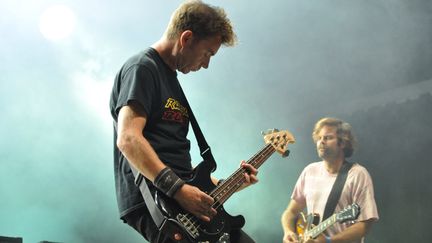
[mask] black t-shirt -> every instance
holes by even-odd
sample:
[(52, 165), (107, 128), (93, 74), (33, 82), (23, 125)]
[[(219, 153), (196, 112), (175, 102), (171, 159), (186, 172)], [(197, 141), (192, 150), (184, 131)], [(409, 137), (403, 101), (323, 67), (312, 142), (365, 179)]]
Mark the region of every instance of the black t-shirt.
[[(124, 106), (134, 102), (147, 115), (147, 122), (142, 134), (148, 140), (159, 157), (165, 164), (171, 168), (180, 176), (185, 176), (190, 173), (192, 169), (190, 153), (190, 141), (186, 138), (189, 126), (189, 116), (177, 77), (177, 73), (169, 68), (163, 61), (155, 49), (150, 48), (130, 58), (123, 66), (116, 76), (110, 99), (110, 108), (113, 119), (117, 122), (119, 110)], [(114, 127), (114, 168), (117, 198), (118, 205), (121, 217), (136, 209), (145, 205), (139, 189), (134, 183), (134, 178), (129, 166), (128, 162), (116, 146), (117, 132)]]

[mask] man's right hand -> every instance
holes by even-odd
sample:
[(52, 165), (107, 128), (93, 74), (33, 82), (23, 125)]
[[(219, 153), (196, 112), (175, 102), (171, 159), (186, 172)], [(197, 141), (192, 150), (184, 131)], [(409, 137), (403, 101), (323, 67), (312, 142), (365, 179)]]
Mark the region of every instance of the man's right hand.
[(296, 233), (292, 232), (287, 232), (286, 234), (285, 232), (283, 239), (283, 243), (298, 243), (299, 241), (298, 235)]
[(214, 199), (202, 191), (198, 188), (191, 185), (185, 184), (175, 193), (174, 198), (180, 205), (184, 209), (191, 213), (200, 219), (207, 222), (211, 220), (211, 219), (217, 212), (212, 206), (214, 202)]

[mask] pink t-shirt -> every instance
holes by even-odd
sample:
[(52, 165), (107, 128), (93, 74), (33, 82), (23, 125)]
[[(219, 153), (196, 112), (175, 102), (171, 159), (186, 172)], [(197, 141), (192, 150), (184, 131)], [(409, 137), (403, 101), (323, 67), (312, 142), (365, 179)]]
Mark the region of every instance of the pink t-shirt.
[[(353, 222), (341, 223), (336, 223), (327, 229), (327, 235), (334, 235), (342, 231), (357, 221), (364, 221), (370, 219), (378, 220), (379, 218), (374, 197), (374, 192), (372, 180), (367, 170), (359, 164), (355, 163), (350, 170), (338, 203), (334, 212), (339, 212), (347, 206), (356, 203), (360, 206), (360, 213), (357, 220)], [(306, 203), (308, 213), (317, 213), (322, 217), (329, 194), (338, 174), (331, 174), (324, 168), (324, 161), (312, 163), (305, 167), (297, 181), (291, 198), (300, 203)], [(363, 239), (352, 243), (363, 242)]]

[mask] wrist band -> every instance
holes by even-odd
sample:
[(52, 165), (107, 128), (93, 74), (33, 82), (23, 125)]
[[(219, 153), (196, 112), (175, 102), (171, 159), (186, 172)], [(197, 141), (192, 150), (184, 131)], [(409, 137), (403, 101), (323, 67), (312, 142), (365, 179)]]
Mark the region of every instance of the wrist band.
[(186, 183), (176, 175), (169, 167), (165, 167), (156, 177), (153, 184), (161, 191), (167, 195), (168, 196), (172, 198), (178, 189)]
[(325, 243), (331, 243), (331, 238), (329, 236), (325, 236)]

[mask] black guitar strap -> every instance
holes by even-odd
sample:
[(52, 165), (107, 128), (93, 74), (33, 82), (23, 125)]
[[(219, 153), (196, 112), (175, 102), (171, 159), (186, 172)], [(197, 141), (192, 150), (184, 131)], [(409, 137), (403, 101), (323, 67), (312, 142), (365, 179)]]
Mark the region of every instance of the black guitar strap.
[(136, 170), (131, 164), (130, 166), (135, 178), (135, 182), (136, 186), (138, 186), (140, 190), (146, 205), (154, 222), (160, 231), (162, 229), (167, 219), (167, 217), (165, 217), (157, 206), (151, 192), (143, 175)]
[[(164, 224), (168, 219), (160, 210), (156, 204), (155, 201), (143, 175), (138, 172), (134, 167), (135, 166), (130, 165), (131, 170), (135, 178), (135, 183), (139, 188), (144, 199), (146, 205), (150, 213), (152, 218), (159, 230), (163, 230)], [(180, 85), (179, 86), (180, 90), (185, 102), (188, 111), (189, 117), (198, 145), (200, 149), (200, 153), (203, 159), (210, 161), (214, 164), (214, 169), (216, 169), (216, 163), (212, 154), (209, 146), (206, 141), (202, 132), (194, 115), (190, 106), (182, 89)], [(114, 125), (117, 130), (117, 125), (114, 121)]]
[(334, 212), (337, 204), (340, 198), (341, 194), (342, 191), (347, 178), (348, 172), (352, 166), (354, 164), (347, 162), (349, 161), (344, 161), (344, 162), (340, 169), (336, 179), (334, 183), (328, 198), (326, 204), (322, 220), (324, 220), (331, 216)]
[(211, 151), (210, 147), (206, 141), (204, 136), (193, 113), (191, 108), (183, 91), (180, 85), (179, 84), (179, 88), (183, 96), (187, 110), (188, 110), (189, 119), (195, 135), (200, 151), (200, 153), (203, 159), (211, 162), (214, 163), (214, 167), (213, 172), (216, 168), (216, 163)]
[[(158, 207), (157, 206), (149, 189), (145, 179), (143, 175), (138, 172), (134, 166), (129, 163), (129, 167), (130, 167), (135, 179), (135, 185), (139, 188), (152, 218), (159, 230), (160, 230), (164, 227), (163, 226), (167, 219), (162, 213)], [(114, 120), (114, 126), (117, 131), (117, 124)]]

